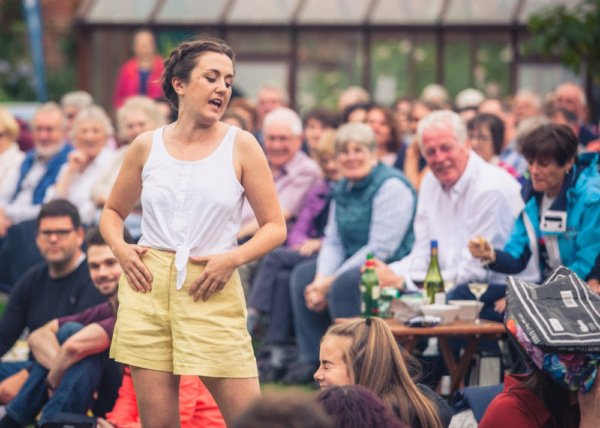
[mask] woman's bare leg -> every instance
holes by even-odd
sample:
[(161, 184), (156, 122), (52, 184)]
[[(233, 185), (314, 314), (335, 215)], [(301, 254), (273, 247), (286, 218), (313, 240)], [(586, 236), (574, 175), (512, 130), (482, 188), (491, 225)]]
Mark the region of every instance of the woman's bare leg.
[(240, 413), (248, 406), (251, 401), (260, 396), (260, 388), (258, 378), (220, 378), (200, 376), (202, 381), (209, 391), (215, 400), (219, 408), (227, 426), (231, 426), (236, 417)]
[(177, 428), (181, 426), (179, 408), (179, 381), (180, 377), (171, 373), (140, 368), (131, 366), (131, 372), (139, 410), (141, 423), (144, 428)]

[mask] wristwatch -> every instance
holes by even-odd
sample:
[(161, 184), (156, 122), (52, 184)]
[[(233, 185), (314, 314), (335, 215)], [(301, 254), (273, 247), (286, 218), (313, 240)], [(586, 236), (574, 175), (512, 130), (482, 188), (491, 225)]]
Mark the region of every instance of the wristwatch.
[(56, 387), (54, 387), (47, 377), (45, 378), (44, 379), (44, 383), (48, 390), (53, 391), (55, 391)]

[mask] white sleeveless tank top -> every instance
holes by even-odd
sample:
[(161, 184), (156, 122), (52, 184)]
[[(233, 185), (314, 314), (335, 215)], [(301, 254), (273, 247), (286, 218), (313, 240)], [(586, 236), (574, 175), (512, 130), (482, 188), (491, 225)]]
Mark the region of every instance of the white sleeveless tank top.
[(175, 159), (166, 150), (163, 140), (164, 127), (155, 130), (150, 154), (142, 170), (143, 188), (141, 198), (143, 213), (139, 245), (176, 252), (175, 263), (177, 270), (177, 290), (182, 288), (187, 272), (186, 267), (189, 257), (227, 252), (237, 246), (236, 236), (240, 228), (244, 189), (237, 178), (233, 165), (233, 144), (238, 128), (232, 125), (216, 150), (206, 158), (192, 162)]

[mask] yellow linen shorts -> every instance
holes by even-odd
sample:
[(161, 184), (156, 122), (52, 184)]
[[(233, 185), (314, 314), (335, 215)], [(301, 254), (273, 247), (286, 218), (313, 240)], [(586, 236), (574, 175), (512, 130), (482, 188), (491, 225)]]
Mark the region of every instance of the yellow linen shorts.
[(233, 274), (223, 290), (214, 292), (206, 303), (201, 300), (194, 302), (189, 290), (193, 282), (204, 269), (204, 265), (188, 262), (186, 279), (181, 290), (176, 290), (176, 278), (175, 255), (149, 248), (141, 259), (153, 276), (152, 291), (144, 293), (134, 291), (123, 274), (120, 279), (118, 293), (119, 307), (109, 356), (119, 362), (143, 368), (169, 372), (180, 375), (196, 375), (214, 377), (243, 378), (258, 377), (257, 366), (246, 324), (247, 313), (243, 291), (237, 270)]

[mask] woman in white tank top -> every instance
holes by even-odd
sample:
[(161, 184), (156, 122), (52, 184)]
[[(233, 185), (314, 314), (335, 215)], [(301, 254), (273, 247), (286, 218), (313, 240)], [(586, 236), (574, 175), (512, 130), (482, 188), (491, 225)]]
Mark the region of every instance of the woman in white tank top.
[[(283, 243), (286, 235), (285, 224), (267, 161), (261, 148), (251, 134), (220, 122), (230, 97), (234, 74), (234, 53), (222, 41), (211, 39), (184, 42), (174, 50), (165, 64), (163, 87), (166, 98), (179, 113), (178, 121), (163, 128), (140, 135), (131, 145), (101, 217), (100, 226), (103, 236), (125, 271), (119, 289), (119, 310), (110, 355), (131, 366), (142, 424), (146, 427), (179, 427), (178, 392), (179, 374), (198, 374), (215, 399), (228, 426), (242, 409), (260, 393), (255, 360), (245, 326), (246, 308), (236, 268), (262, 257)], [(242, 200), (246, 196), (261, 227), (252, 239), (238, 247), (235, 237), (239, 230)], [(140, 197), (143, 205), (142, 236), (138, 245), (128, 245), (123, 240), (123, 222)]]

